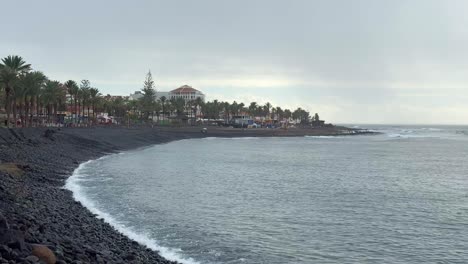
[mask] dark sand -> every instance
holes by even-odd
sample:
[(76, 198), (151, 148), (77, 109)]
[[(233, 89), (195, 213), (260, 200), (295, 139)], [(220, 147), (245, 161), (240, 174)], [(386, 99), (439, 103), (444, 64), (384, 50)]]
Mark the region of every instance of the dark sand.
[[(208, 134), (201, 134), (201, 127), (168, 128), (73, 128), (51, 129), (40, 128), (20, 129), (0, 129), (0, 263), (39, 263), (37, 257), (33, 256), (32, 248), (36, 248), (34, 254), (40, 255), (38, 244), (48, 247), (56, 257), (58, 263), (175, 263), (166, 260), (154, 252), (122, 235), (101, 220), (97, 218), (79, 203), (73, 200), (71, 192), (62, 188), (66, 180), (80, 163), (111, 153), (188, 138), (213, 137), (245, 137), (342, 135), (345, 128), (295, 129), (284, 130), (280, 129), (240, 129), (208, 127)], [(364, 130), (354, 134), (366, 133)]]

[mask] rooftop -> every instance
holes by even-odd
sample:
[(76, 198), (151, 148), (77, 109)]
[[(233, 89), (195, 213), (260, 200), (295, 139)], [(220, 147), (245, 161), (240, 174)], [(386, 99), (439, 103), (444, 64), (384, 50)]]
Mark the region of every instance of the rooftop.
[(199, 92), (199, 91), (190, 86), (186, 85), (184, 85), (176, 89), (171, 91), (171, 93), (180, 93), (178, 94), (192, 93)]

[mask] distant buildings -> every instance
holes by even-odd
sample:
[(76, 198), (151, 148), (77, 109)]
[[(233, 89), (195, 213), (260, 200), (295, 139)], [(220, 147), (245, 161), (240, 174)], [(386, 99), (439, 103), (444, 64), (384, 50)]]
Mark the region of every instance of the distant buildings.
[(129, 95), (129, 100), (137, 100), (143, 97), (143, 95), (142, 91), (135, 91), (134, 93)]
[(201, 91), (197, 90), (192, 87), (187, 85), (183, 85), (183, 86), (169, 92), (169, 99), (173, 99), (181, 98), (185, 100), (186, 102), (189, 101), (196, 100), (199, 96), (204, 102), (205, 96)]
[[(205, 94), (198, 90), (188, 85), (183, 85), (183, 86), (168, 92), (161, 91), (157, 91), (156, 94), (156, 98), (159, 99), (164, 96), (167, 100), (181, 98), (185, 100), (186, 102), (190, 101), (195, 100), (200, 97), (203, 102), (205, 99)], [(129, 99), (132, 100), (137, 100), (143, 97), (143, 93), (140, 91), (136, 91), (132, 94), (130, 94)]]

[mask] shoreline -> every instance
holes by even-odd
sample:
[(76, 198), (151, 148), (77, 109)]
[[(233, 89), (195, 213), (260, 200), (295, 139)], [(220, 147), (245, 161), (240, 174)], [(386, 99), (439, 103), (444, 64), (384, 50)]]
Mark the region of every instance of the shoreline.
[[(208, 127), (208, 134), (202, 134), (199, 127), (170, 128), (166, 127), (144, 128), (119, 128), (96, 127), (92, 128), (41, 128), (19, 129), (0, 129), (0, 178), (0, 220), (4, 219), (8, 224), (0, 228), (0, 263), (4, 259), (18, 264), (27, 260), (31, 262), (39, 260), (32, 255), (33, 244), (44, 245), (52, 251), (59, 263), (178, 263), (163, 258), (158, 253), (128, 238), (91, 212), (73, 197), (73, 192), (64, 188), (66, 182), (81, 164), (110, 154), (137, 149), (184, 139), (212, 137), (230, 138), (239, 137), (289, 137), (312, 136), (344, 136), (368, 134), (377, 134), (372, 132), (340, 127), (313, 129), (251, 129), (247, 130), (227, 128)], [(359, 131), (354, 133), (342, 131)]]

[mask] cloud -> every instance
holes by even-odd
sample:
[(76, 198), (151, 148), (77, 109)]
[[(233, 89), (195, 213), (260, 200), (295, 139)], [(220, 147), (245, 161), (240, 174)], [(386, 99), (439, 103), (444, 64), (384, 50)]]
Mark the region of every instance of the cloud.
[[(286, 1), (263, 0), (225, 1), (206, 0), (196, 1), (94, 1), (88, 0), (71, 2), (52, 0), (46, 5), (32, 0), (2, 2), (2, 8), (10, 11), (3, 14), (4, 21), (15, 21), (15, 26), (4, 28), (0, 51), (1, 58), (10, 54), (20, 54), (37, 69), (43, 71), (53, 79), (64, 81), (70, 79), (88, 79), (105, 93), (128, 94), (141, 88), (146, 72), (151, 69), (159, 90), (170, 90), (187, 83), (203, 91), (211, 98), (226, 100), (269, 102), (291, 108), (301, 106), (322, 112), (330, 121), (380, 123), (460, 122), (466, 124), (464, 102), (468, 96), (466, 85), (468, 81), (468, 34), (466, 30), (468, 2), (461, 0), (446, 1), (428, 0), (375, 1), (369, 0), (343, 1), (312, 1), (308, 0)], [(16, 18), (19, 12), (23, 18)]]

